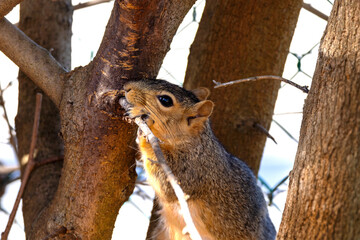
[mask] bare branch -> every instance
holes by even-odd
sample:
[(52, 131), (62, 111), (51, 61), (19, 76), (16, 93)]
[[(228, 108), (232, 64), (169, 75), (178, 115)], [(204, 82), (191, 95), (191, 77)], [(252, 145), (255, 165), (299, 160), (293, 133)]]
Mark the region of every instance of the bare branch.
[(9, 174), (15, 171), (19, 170), (19, 167), (15, 166), (17, 167), (11, 167), (0, 165), (0, 175)]
[(259, 76), (246, 78), (232, 81), (224, 83), (216, 82), (218, 81), (213, 80), (213, 82), (216, 86), (213, 88), (217, 88), (235, 84), (244, 82), (248, 82), (253, 81), (270, 79), (282, 81), (291, 85), (301, 90), (305, 93), (308, 93), (309, 91), (308, 86), (301, 86), (291, 81), (284, 78), (277, 76), (269, 75), (265, 75), (263, 76)]
[(286, 112), (282, 113), (276, 113), (272, 114), (275, 116), (286, 115), (298, 114), (302, 114), (304, 112)]
[(35, 167), (43, 166), (44, 165), (55, 162), (59, 161), (63, 161), (64, 160), (64, 156), (55, 156), (57, 157), (46, 158), (48, 159), (43, 159), (39, 162), (37, 162), (35, 163)]
[(6, 15), (18, 4), (23, 0), (0, 0), (0, 19), (4, 17)]
[[(139, 185), (139, 183), (136, 183), (135, 188), (137, 188), (137, 190), (132, 193), (134, 193), (140, 197), (144, 200), (153, 200), (152, 197), (149, 196), (146, 191), (143, 190)], [(148, 184), (147, 186), (149, 186)]]
[(3, 93), (5, 89), (10, 86), (10, 84), (4, 89), (1, 88), (1, 83), (0, 86), (0, 105), (3, 109), (4, 114), (4, 118), (8, 126), (9, 133), (10, 139), (10, 144), (13, 148), (17, 157), (18, 153), (16, 137), (13, 132), (13, 128), (10, 123), (7, 112), (5, 105), (4, 99), (3, 97)]
[(326, 21), (328, 21), (328, 16), (316, 9), (309, 4), (303, 3), (302, 6), (304, 9), (312, 13)]
[(159, 164), (161, 165), (164, 171), (167, 176), (167, 179), (171, 185), (178, 199), (183, 217), (186, 224), (186, 229), (189, 233), (192, 240), (201, 240), (200, 234), (198, 232), (193, 222), (187, 203), (188, 196), (184, 193), (178, 183), (178, 181), (166, 163), (165, 158), (160, 148), (159, 141), (151, 131), (145, 122), (139, 117), (135, 118), (135, 122), (146, 136), (153, 149)]
[(78, 10), (84, 8), (96, 5), (109, 2), (113, 0), (91, 0), (93, 1), (89, 1), (84, 3), (79, 3), (79, 4), (74, 6), (73, 8), (74, 10)]
[(258, 129), (262, 132), (276, 144), (277, 144), (277, 143), (274, 137), (270, 134), (268, 130), (260, 124), (258, 123), (254, 123), (254, 127)]
[(41, 106), (42, 100), (42, 94), (38, 93), (36, 96), (36, 104), (34, 121), (33, 128), (31, 143), (29, 153), (29, 157), (24, 173), (22, 180), (22, 181), (18, 194), (8, 221), (5, 231), (2, 233), (1, 238), (3, 240), (7, 240), (8, 236), (9, 233), (13, 222), (21, 199), (28, 180), (31, 173), (35, 165), (35, 162), (33, 158), (37, 137), (40, 119)]
[(47, 50), (38, 45), (29, 38), (21, 31), (4, 18), (0, 20), (0, 50), (8, 57), (29, 77), (48, 95), (57, 106), (59, 106), (63, 89), (63, 75), (67, 72), (51, 55)]

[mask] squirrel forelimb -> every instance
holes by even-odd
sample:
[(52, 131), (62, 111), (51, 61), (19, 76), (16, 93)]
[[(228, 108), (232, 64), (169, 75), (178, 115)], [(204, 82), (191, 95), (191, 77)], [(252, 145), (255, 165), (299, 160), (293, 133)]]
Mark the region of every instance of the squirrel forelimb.
[(158, 240), (201, 239), (215, 240), (252, 239), (266, 240), (275, 239), (276, 231), (269, 217), (264, 197), (251, 170), (244, 162), (227, 152), (212, 132), (209, 119), (215, 103), (207, 99), (209, 95), (209, 89), (201, 88), (190, 91), (162, 80), (145, 79), (127, 82), (124, 86), (124, 98), (120, 99), (120, 103), (126, 111), (126, 116), (139, 125), (138, 137), (140, 150), (144, 164), (144, 168), (148, 175), (148, 181), (155, 191), (160, 207), (159, 212), (161, 223), (151, 237)]
[(179, 184), (179, 182), (172, 172), (168, 165), (166, 164), (164, 156), (160, 148), (159, 141), (157, 137), (153, 134), (148, 126), (144, 120), (139, 117), (135, 117), (134, 121), (142, 132), (142, 135), (146, 137), (153, 149), (157, 159), (157, 161), (152, 160), (150, 162), (159, 163), (162, 167), (167, 176), (167, 179), (171, 185), (179, 202), (180, 207), (180, 211), (186, 224), (182, 232), (189, 233), (191, 240), (200, 240), (202, 239), (196, 228), (191, 216), (187, 201), (191, 197), (184, 193)]

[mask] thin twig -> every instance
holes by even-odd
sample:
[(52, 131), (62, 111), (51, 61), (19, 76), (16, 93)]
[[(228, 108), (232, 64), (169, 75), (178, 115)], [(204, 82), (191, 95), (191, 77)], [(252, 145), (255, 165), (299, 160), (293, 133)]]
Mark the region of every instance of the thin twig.
[(272, 190), (272, 192), (274, 192), (286, 181), (289, 177), (289, 175), (285, 176)]
[(162, 167), (164, 171), (167, 176), (167, 179), (171, 185), (174, 190), (175, 194), (178, 199), (183, 217), (186, 224), (186, 229), (190, 235), (191, 239), (196, 240), (201, 240), (200, 234), (198, 232), (195, 226), (193, 221), (186, 200), (190, 197), (184, 193), (178, 183), (178, 181), (166, 163), (165, 158), (160, 148), (159, 141), (154, 135), (149, 128), (145, 122), (139, 117), (135, 118), (135, 122), (146, 136), (153, 149), (156, 156), (157, 160)]
[(280, 211), (280, 210), (277, 205), (273, 203), (274, 198), (276, 197), (279, 192), (280, 194), (280, 189), (275, 195), (275, 193), (282, 184), (288, 179), (289, 175), (288, 175), (282, 179), (274, 188), (272, 188), (268, 185), (264, 179), (259, 176), (258, 178), (261, 183), (268, 191), (267, 195), (269, 200), (269, 206), (273, 205), (274, 206)]
[(91, 6), (97, 5), (99, 4), (106, 3), (111, 1), (113, 0), (91, 0), (93, 1), (89, 1), (84, 3), (79, 3), (79, 4), (74, 6), (73, 9), (76, 10), (77, 10)]
[(15, 202), (6, 227), (4, 232), (2, 233), (1, 238), (3, 240), (7, 240), (8, 236), (9, 233), (13, 222), (21, 199), (26, 185), (30, 175), (35, 165), (35, 162), (33, 156), (34, 154), (37, 137), (40, 118), (41, 107), (42, 99), (42, 95), (41, 93), (37, 93), (36, 98), (36, 103), (34, 121), (32, 135), (30, 148), (29, 153), (29, 157), (24, 173), (19, 191)]
[(302, 4), (302, 8), (303, 8), (308, 11), (312, 13), (317, 16), (326, 21), (328, 21), (328, 16), (325, 14), (316, 9), (309, 4), (304, 3)]
[(213, 80), (213, 83), (217, 85), (213, 88), (217, 88), (235, 84), (245, 82), (255, 81), (260, 80), (264, 80), (269, 79), (282, 81), (291, 85), (301, 90), (305, 93), (308, 93), (309, 91), (308, 86), (301, 86), (289, 80), (278, 76), (270, 75), (266, 75), (262, 76), (259, 76), (246, 78), (232, 81), (224, 83), (216, 82), (218, 81)]
[(17, 167), (6, 166), (0, 165), (0, 175), (1, 175), (5, 174), (3, 175), (9, 174), (15, 171), (19, 170), (19, 167), (15, 166)]
[(144, 217), (148, 218), (146, 213), (135, 203), (131, 200), (133, 199), (129, 199), (128, 202), (134, 206)]
[(144, 200), (152, 200), (152, 199), (139, 185), (138, 187), (138, 183), (136, 183), (135, 188), (139, 189), (138, 190), (133, 192)]
[(276, 144), (277, 144), (277, 143), (274, 137), (270, 134), (268, 130), (260, 124), (258, 123), (254, 123), (254, 127), (258, 129), (262, 132)]
[(281, 113), (276, 113), (272, 114), (275, 116), (288, 115), (297, 114), (301, 114), (304, 112), (285, 112)]
[(59, 161), (63, 161), (64, 160), (64, 156), (62, 155), (58, 156), (52, 157), (45, 159), (41, 160), (40, 162), (36, 162), (34, 167), (38, 167), (51, 163)]
[(17, 154), (18, 154), (17, 147), (16, 138), (14, 134), (13, 133), (13, 128), (10, 123), (7, 112), (5, 105), (5, 102), (3, 97), (3, 93), (11, 84), (9, 83), (7, 87), (3, 89), (1, 87), (1, 83), (0, 86), (0, 105), (3, 109), (4, 114), (4, 118), (7, 124), (9, 132), (10, 138), (10, 143), (12, 147), (13, 147), (16, 154), (16, 157), (18, 157)]
[(149, 184), (147, 180), (139, 180), (137, 179), (135, 183), (138, 185), (147, 186), (149, 186)]

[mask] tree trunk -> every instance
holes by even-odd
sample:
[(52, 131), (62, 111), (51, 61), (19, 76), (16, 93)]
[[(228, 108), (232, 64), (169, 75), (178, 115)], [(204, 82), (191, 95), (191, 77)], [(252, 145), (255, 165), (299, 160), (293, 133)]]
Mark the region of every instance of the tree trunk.
[[(20, 22), (19, 27), (30, 37), (45, 48), (49, 50), (56, 59), (64, 66), (70, 70), (71, 64), (71, 40), (72, 8), (70, 0), (58, 0), (54, 1), (42, 0), (25, 1), (20, 4)], [(49, 204), (55, 193), (61, 173), (62, 161), (58, 161), (37, 167), (34, 171), (28, 183), (23, 198), (23, 210), (25, 229), (27, 235), (31, 230), (31, 226), (41, 211)], [(58, 109), (50, 99), (45, 95), (43, 99), (40, 125), (36, 148), (37, 152), (35, 160), (39, 162), (52, 158), (62, 160), (63, 152), (63, 142), (60, 136), (60, 117)], [(30, 145), (33, 122), (35, 107), (35, 100), (36, 92), (42, 92), (24, 73), (19, 72), (19, 105), (16, 120), (16, 128), (19, 150), (19, 159), (22, 160), (22, 165), (26, 163)]]
[[(116, 0), (101, 46), (94, 61), (87, 66), (78, 68), (64, 76), (64, 83), (57, 86), (63, 88), (60, 102), (56, 102), (57, 96), (52, 98), (60, 109), (61, 121), (61, 131), (66, 149), (63, 169), (56, 193), (44, 208), (43, 206), (26, 217), (27, 225), (27, 239), (110, 239), (119, 208), (128, 198), (132, 192), (136, 178), (135, 167), (135, 152), (129, 145), (133, 145), (135, 133), (135, 127), (122, 121), (119, 109), (118, 98), (118, 92), (127, 79), (155, 78), (178, 26), (194, 2), (190, 0), (184, 1), (179, 0), (168, 1), (164, 0), (154, 1), (124, 1)], [(27, 190), (28, 196), (33, 196), (36, 192), (36, 183), (32, 182), (35, 187)], [(38, 181), (48, 181), (35, 177), (40, 175), (33, 173), (32, 178)], [(28, 206), (36, 203), (29, 199)], [(64, 19), (60, 15), (55, 19)], [(52, 92), (45, 88), (45, 92)], [(62, 149), (56, 155), (62, 153)]]
[[(200, 25), (194, 42), (191, 48), (184, 86), (189, 90), (203, 85), (212, 90), (214, 86), (211, 80), (225, 82), (251, 76), (268, 75), (281, 75), (301, 7), (303, 1), (281, 0), (270, 1), (264, 0), (251, 1), (241, 0), (228, 0), (224, 1), (207, 1)], [(266, 135), (255, 126), (259, 124), (265, 128), (269, 129), (280, 83), (272, 80), (240, 84), (225, 88), (214, 89), (210, 98), (215, 104), (215, 108), (211, 118), (214, 131), (219, 140), (230, 152), (246, 162), (257, 175), (266, 139)]]
[(290, 182), (286, 205), (279, 233), (278, 239), (360, 239), (360, 195), (360, 73), (360, 4), (358, 0), (343, 0), (335, 2), (319, 51), (319, 56), (311, 89), (305, 104), (299, 144), (294, 167), (290, 177)]

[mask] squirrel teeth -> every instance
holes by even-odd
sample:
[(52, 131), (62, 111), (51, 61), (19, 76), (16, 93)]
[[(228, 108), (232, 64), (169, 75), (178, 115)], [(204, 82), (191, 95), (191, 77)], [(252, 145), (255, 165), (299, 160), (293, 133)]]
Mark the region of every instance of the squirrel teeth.
[(120, 106), (126, 110), (127, 111), (133, 106), (127, 101), (125, 97), (121, 97), (119, 100), (119, 102)]
[(121, 97), (119, 100), (119, 103), (122, 108), (126, 111), (124, 115), (123, 120), (124, 120), (129, 123), (133, 123), (135, 121), (130, 117), (130, 113), (128, 111), (131, 109), (132, 105), (127, 101), (125, 97)]
[(124, 117), (124, 120), (129, 123), (134, 123), (133, 119), (132, 119), (128, 117)]

